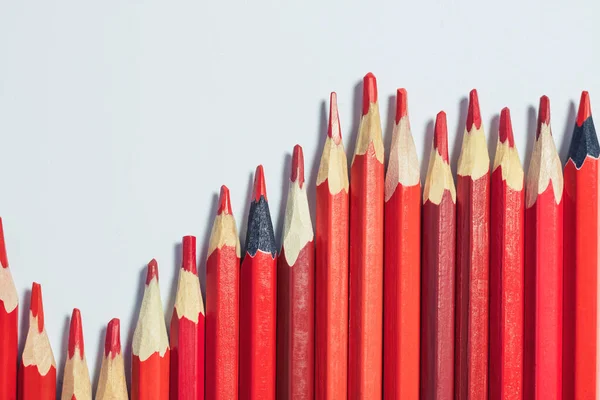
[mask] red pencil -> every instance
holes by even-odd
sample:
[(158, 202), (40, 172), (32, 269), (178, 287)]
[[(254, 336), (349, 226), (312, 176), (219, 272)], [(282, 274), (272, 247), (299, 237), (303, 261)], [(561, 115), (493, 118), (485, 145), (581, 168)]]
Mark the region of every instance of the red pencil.
[(123, 357), (121, 353), (120, 332), (120, 320), (115, 318), (110, 321), (107, 328), (105, 340), (105, 346), (98, 383), (95, 400), (128, 400), (129, 398), (127, 390)]
[(422, 216), (422, 293), (421, 320), (421, 377), (420, 386), (421, 400), (439, 400), (452, 399), (454, 395), (454, 348), (455, 298), (456, 192), (448, 157), (448, 144), (446, 115), (443, 111), (437, 114), (434, 132), (434, 139), (424, 186)]
[(22, 356), (19, 373), (19, 400), (54, 400), (56, 397), (56, 365), (49, 339), (46, 332), (44, 322), (44, 314), (41, 287), (39, 284), (34, 282), (32, 286), (29, 319), (29, 328)]
[(514, 141), (509, 109), (505, 107), (500, 113), (499, 133), (491, 181), (491, 206), (490, 279), (490, 400), (504, 400), (521, 399), (523, 394), (523, 332), (524, 288), (524, 174)]
[(474, 88), (470, 93), (470, 98), (466, 125), (461, 152), (458, 160), (457, 179), (457, 232), (456, 257), (457, 279), (456, 300), (455, 395), (455, 400), (466, 400), (487, 399), (488, 378), (489, 276), (489, 216), (490, 200), (489, 196), (490, 184), (489, 166), (490, 162), (480, 112), (477, 93)]
[(598, 161), (600, 149), (592, 118), (588, 92), (584, 91), (581, 96), (577, 120), (574, 129), (567, 162), (564, 169), (565, 194), (564, 201), (564, 267), (565, 278), (564, 347), (564, 399), (596, 399), (597, 367), (597, 297), (598, 269)]
[(229, 190), (226, 186), (222, 186), (220, 195), (219, 206), (210, 237), (206, 271), (206, 399), (225, 400), (238, 399), (238, 386), (239, 328), (240, 246), (235, 222), (232, 212)]
[(331, 92), (328, 130), (317, 177), (316, 200), (316, 263), (315, 342), (315, 396), (317, 400), (330, 400), (345, 399), (347, 395), (348, 319), (348, 250), (349, 186), (347, 160), (342, 141), (337, 105), (336, 94)]
[(275, 398), (276, 354), (276, 249), (273, 229), (267, 199), (263, 168), (260, 164), (256, 169), (252, 199), (249, 212), (246, 242), (246, 253), (241, 266), (240, 343), (240, 385), (239, 389), (240, 399), (270, 400)]
[(196, 238), (192, 236), (183, 236), (183, 254), (173, 315), (170, 326), (170, 347), (171, 351), (170, 368), (170, 400), (195, 400), (204, 399), (204, 350), (205, 321), (204, 308), (197, 271), (196, 260)]
[(418, 399), (419, 392), (420, 307), (420, 240), (421, 206), (420, 201), (421, 191), (419, 165), (414, 141), (411, 133), (407, 109), (407, 94), (405, 89), (398, 89), (397, 94), (395, 124), (385, 184), (385, 232), (384, 305), (384, 398), (401, 400)]
[(350, 276), (349, 317), (349, 357), (348, 394), (349, 398), (380, 399), (382, 392), (382, 351), (383, 305), (383, 214), (384, 192), (384, 153), (377, 95), (376, 78), (371, 72), (364, 77), (363, 86), (363, 107), (355, 151), (351, 166), (350, 181), (350, 235), (349, 266)]
[(562, 334), (563, 282), (563, 204), (562, 200), (563, 184), (562, 168), (551, 133), (549, 98), (542, 95), (539, 109), (537, 133), (526, 181), (525, 240), (525, 324), (524, 347), (524, 399), (549, 400), (562, 398)]
[(277, 331), (278, 335), (277, 368), (278, 373), (277, 386), (277, 399), (314, 399), (314, 393), (314, 241), (314, 237), (304, 178), (304, 162), (302, 148), (296, 144), (293, 153), (290, 183), (285, 214), (282, 249), (278, 259), (278, 268)]
[(132, 351), (132, 383), (131, 396), (132, 400), (169, 400), (169, 364), (170, 358), (169, 343), (158, 282), (158, 264), (153, 258), (148, 265), (145, 291), (141, 306), (137, 325), (134, 333)]
[(7, 400), (15, 400), (17, 395), (17, 376), (18, 354), (18, 295), (9, 267), (4, 237), (2, 220), (0, 217), (0, 398)]
[(74, 309), (71, 317), (67, 359), (65, 365), (61, 400), (92, 400), (92, 395), (89, 372), (85, 357), (84, 348), (83, 331), (80, 310)]

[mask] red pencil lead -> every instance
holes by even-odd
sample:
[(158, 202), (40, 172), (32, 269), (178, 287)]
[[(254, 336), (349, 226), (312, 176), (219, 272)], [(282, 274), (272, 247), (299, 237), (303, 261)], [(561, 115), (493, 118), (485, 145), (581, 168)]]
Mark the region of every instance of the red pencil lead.
[(509, 108), (506, 107), (501, 110), (499, 125), (499, 138), (500, 142), (504, 143), (508, 140), (509, 147), (514, 147), (514, 139), (512, 126)]
[(231, 215), (232, 213), (230, 198), (230, 192), (226, 185), (222, 185), (220, 190), (219, 207), (217, 213), (218, 215), (223, 214), (227, 214)]
[(396, 109), (395, 121), (397, 125), (401, 118), (407, 116), (407, 92), (405, 88), (397, 88)]
[(538, 115), (538, 123), (537, 128), (536, 139), (539, 138), (541, 131), (541, 127), (542, 123), (547, 124), (545, 125), (550, 125), (550, 109), (549, 98), (545, 95), (540, 98), (539, 110)]
[(578, 112), (577, 119), (577, 125), (581, 127), (584, 121), (591, 117), (591, 109), (588, 91), (583, 91), (581, 95)]
[(120, 330), (120, 319), (114, 318), (108, 323), (106, 335), (105, 340), (105, 357), (108, 357), (112, 352), (112, 358), (121, 353)]
[(147, 269), (147, 273), (146, 286), (147, 284), (148, 286), (155, 277), (158, 282), (158, 267), (157, 262), (154, 258), (148, 264)]
[(480, 129), (482, 123), (479, 104), (478, 95), (476, 89), (472, 89), (470, 94), (466, 126), (467, 131), (470, 132), (473, 128)]
[(257, 202), (259, 201), (261, 196), (262, 196), (266, 202), (267, 200), (266, 187), (264, 175), (264, 170), (262, 165), (259, 165), (256, 169), (254, 181), (253, 196), (254, 201)]
[(335, 92), (330, 93), (330, 107), (329, 114), (328, 135), (334, 142), (334, 143), (339, 145), (342, 139), (341, 134), (341, 128), (339, 118), (338, 108), (337, 103), (337, 96)]
[(30, 310), (33, 316), (33, 317), (37, 317), (38, 321), (38, 331), (41, 333), (44, 329), (44, 315), (42, 298), (41, 285), (38, 283), (34, 282), (32, 286), (31, 296), (30, 303)]
[(362, 114), (365, 115), (368, 113), (369, 109), (371, 103), (377, 103), (377, 84), (375, 76), (370, 72), (363, 78), (363, 107)]
[(183, 237), (182, 254), (183, 252), (182, 261), (182, 267), (183, 269), (197, 275), (196, 256), (196, 237), (189, 235)]
[(68, 344), (69, 359), (74, 357), (76, 348), (78, 348), (80, 352), (80, 356), (83, 357), (84, 351), (83, 331), (82, 327), (81, 314), (79, 309), (74, 308), (72, 314), (70, 324), (70, 328)]
[(440, 111), (437, 115), (435, 124), (434, 133), (434, 147), (440, 155), (445, 162), (449, 162), (448, 151), (448, 141), (446, 113), (444, 111)]
[(0, 267), (3, 268), (8, 268), (8, 262), (4, 236), (2, 219), (0, 216)]
[(305, 180), (304, 175), (304, 164), (303, 151), (301, 145), (295, 145), (293, 152), (292, 163), (291, 178), (291, 182), (296, 182), (297, 180), (301, 189)]

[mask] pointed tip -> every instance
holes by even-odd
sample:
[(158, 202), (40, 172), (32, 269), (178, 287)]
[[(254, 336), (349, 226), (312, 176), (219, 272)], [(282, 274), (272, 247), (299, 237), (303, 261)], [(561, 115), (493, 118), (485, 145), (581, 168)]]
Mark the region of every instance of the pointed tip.
[(120, 319), (114, 318), (108, 323), (105, 340), (105, 357), (108, 357), (111, 352), (113, 358), (117, 355), (121, 353), (120, 330)]
[(508, 107), (506, 107), (501, 110), (499, 124), (499, 139), (502, 144), (508, 141), (509, 147), (514, 147), (514, 139), (511, 119), (510, 115), (510, 111)]
[(363, 80), (363, 105), (362, 114), (363, 116), (367, 114), (371, 103), (376, 103), (378, 95), (377, 92), (377, 84), (376, 79), (373, 73), (369, 72), (365, 76)]
[(8, 262), (4, 235), (2, 219), (0, 216), (0, 268), (7, 268), (9, 267)]
[(337, 95), (334, 91), (330, 95), (330, 106), (329, 113), (328, 132), (328, 136), (333, 140), (335, 144), (340, 144), (342, 138), (341, 133), (341, 127), (339, 119), (339, 115), (337, 103)]
[(217, 213), (218, 215), (223, 214), (232, 214), (232, 211), (230, 197), (230, 192), (227, 186), (223, 185), (220, 187), (219, 205)]
[(41, 286), (38, 282), (33, 282), (32, 286), (30, 304), (30, 309), (32, 316), (37, 318), (38, 324), (38, 331), (41, 333), (44, 329), (44, 313)]
[(480, 129), (482, 122), (479, 103), (478, 96), (476, 89), (472, 89), (470, 93), (469, 98), (468, 112), (467, 116), (466, 129), (469, 133), (473, 128)]
[(154, 278), (158, 281), (158, 265), (156, 260), (152, 259), (148, 264), (147, 266), (147, 270), (146, 285), (149, 285)]
[(290, 182), (294, 182), (298, 181), (300, 188), (302, 188), (305, 180), (304, 173), (304, 160), (302, 147), (299, 145), (295, 145), (293, 151), (292, 164)]
[(264, 173), (264, 169), (262, 165), (259, 165), (256, 169), (254, 180), (253, 195), (253, 201), (258, 202), (262, 196), (266, 202), (267, 200), (266, 187)]
[(541, 127), (542, 123), (550, 126), (550, 107), (549, 98), (544, 94), (540, 99), (539, 109), (538, 114), (538, 122), (537, 126), (536, 139), (539, 138), (541, 131)]
[(396, 107), (395, 121), (397, 125), (403, 117), (407, 116), (407, 92), (405, 88), (397, 88)]
[(71, 316), (69, 338), (68, 344), (69, 358), (71, 359), (74, 357), (76, 349), (79, 349), (80, 355), (82, 359), (84, 355), (84, 347), (83, 332), (81, 316), (80, 309), (74, 308)]
[(196, 257), (196, 237), (189, 235), (183, 237), (182, 242), (182, 268), (185, 270), (194, 274), (197, 274)]
[(578, 112), (577, 117), (577, 126), (582, 126), (585, 121), (591, 116), (591, 109), (588, 91), (583, 91), (581, 95)]
[(434, 147), (440, 155), (445, 162), (449, 162), (448, 151), (448, 142), (447, 123), (446, 114), (444, 111), (440, 111), (436, 117), (434, 132)]

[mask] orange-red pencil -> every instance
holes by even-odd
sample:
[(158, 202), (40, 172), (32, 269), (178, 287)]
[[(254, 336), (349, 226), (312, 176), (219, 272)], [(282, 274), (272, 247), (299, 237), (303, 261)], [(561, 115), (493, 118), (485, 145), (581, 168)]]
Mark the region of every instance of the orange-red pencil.
[(72, 313), (69, 336), (67, 358), (64, 369), (64, 375), (61, 400), (92, 400), (92, 395), (89, 372), (85, 356), (84, 349), (83, 331), (80, 310), (75, 308)]
[(277, 319), (277, 347), (277, 398), (282, 400), (287, 399), (314, 399), (314, 256), (314, 237), (304, 177), (304, 162), (302, 148), (296, 144), (293, 153), (291, 175), (285, 214), (282, 248), (278, 258)]
[(18, 297), (17, 292), (9, 267), (4, 237), (2, 220), (0, 217), (0, 399), (15, 400), (17, 395), (17, 376), (18, 354)]
[(550, 112), (549, 99), (545, 96), (541, 96), (536, 139), (526, 179), (525, 240), (525, 317), (524, 354), (524, 398), (534, 400), (550, 400), (562, 398), (562, 348), (563, 272), (563, 183), (562, 166), (553, 139), (550, 126)]
[(41, 286), (34, 282), (32, 286), (29, 319), (29, 328), (22, 356), (19, 373), (19, 400), (54, 400), (56, 397), (56, 364), (48, 337), (45, 328)]
[(407, 106), (407, 94), (405, 89), (397, 89), (395, 124), (385, 184), (385, 217), (384, 320), (384, 398), (401, 400), (418, 399), (419, 393), (420, 306), (420, 297), (421, 197), (420, 175), (416, 149), (410, 128)]
[(170, 400), (181, 400), (186, 399), (195, 400), (204, 399), (204, 383), (205, 319), (204, 308), (197, 271), (196, 258), (196, 238), (192, 236), (183, 236), (182, 259), (175, 304), (170, 326), (170, 351), (171, 355), (170, 364)]
[(462, 147), (458, 162), (457, 175), (457, 225), (456, 262), (457, 274), (456, 305), (455, 400), (468, 400), (487, 399), (488, 380), (489, 274), (489, 226), (490, 190), (489, 157), (480, 112), (477, 93), (474, 88), (470, 93), (468, 112)]
[(276, 251), (273, 229), (267, 199), (263, 168), (260, 164), (256, 169), (252, 199), (249, 212), (246, 242), (246, 253), (241, 266), (240, 341), (240, 382), (239, 391), (240, 399), (271, 400), (275, 398), (276, 374)]
[(514, 141), (509, 109), (505, 107), (500, 113), (499, 132), (491, 181), (491, 201), (490, 286), (490, 382), (489, 399), (494, 400), (504, 400), (521, 399), (523, 392), (523, 332), (524, 282), (524, 174)]
[(377, 94), (376, 78), (371, 72), (364, 77), (362, 114), (350, 175), (350, 232), (349, 269), (350, 273), (349, 318), (349, 355), (348, 394), (349, 398), (380, 399), (382, 392), (382, 344), (383, 312), (383, 216), (384, 194), (384, 152)]
[(430, 156), (427, 175), (424, 184), (422, 218), (422, 285), (421, 324), (421, 361), (420, 400), (439, 400), (452, 399), (454, 395), (454, 349), (455, 297), (456, 191), (448, 157), (448, 144), (446, 114), (442, 111), (437, 115), (435, 124), (433, 146)]
[(598, 270), (598, 161), (600, 155), (600, 148), (593, 122), (588, 92), (584, 91), (581, 96), (577, 119), (574, 129), (567, 162), (564, 169), (565, 194), (564, 201), (564, 287), (565, 303), (563, 368), (564, 374), (564, 399), (596, 399), (597, 395), (597, 298)]
[(210, 237), (208, 253), (206, 264), (206, 399), (225, 400), (238, 398), (239, 317), (240, 263), (240, 245), (235, 222), (232, 212), (229, 190), (226, 186), (222, 186), (219, 201), (219, 206)]
[(110, 321), (107, 327), (105, 339), (105, 345), (95, 400), (128, 400), (129, 398), (127, 390), (123, 357), (121, 352), (120, 331), (120, 320), (115, 318)]
[(148, 265), (145, 291), (141, 306), (137, 325), (134, 333), (132, 351), (132, 381), (131, 396), (132, 400), (169, 400), (169, 366), (170, 356), (169, 345), (158, 280), (158, 264), (153, 258)]
[(328, 130), (317, 177), (316, 200), (316, 260), (315, 345), (315, 399), (320, 400), (330, 400), (345, 399), (347, 395), (348, 321), (348, 256), (349, 186), (347, 160), (342, 141), (337, 104), (336, 94), (331, 92)]

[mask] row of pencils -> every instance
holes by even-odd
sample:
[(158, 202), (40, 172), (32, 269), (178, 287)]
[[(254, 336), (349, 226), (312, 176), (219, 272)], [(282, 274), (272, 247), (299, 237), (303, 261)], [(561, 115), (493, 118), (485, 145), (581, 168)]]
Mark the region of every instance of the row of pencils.
[[(375, 76), (369, 73), (364, 78), (362, 115), (350, 171), (343, 146), (335, 92), (331, 94), (328, 131), (317, 176), (315, 232), (311, 221), (301, 146), (294, 147), (281, 250), (277, 252), (262, 165), (256, 171), (243, 260), (228, 189), (223, 186), (209, 243), (206, 264), (206, 313), (197, 273), (195, 237), (184, 236), (182, 261), (173, 316), (168, 330), (163, 313), (156, 260), (148, 264), (146, 287), (132, 346), (131, 400), (234, 399), (461, 399), (596, 399), (598, 224), (598, 161), (600, 149), (593, 124), (588, 93), (582, 93), (567, 162), (563, 169), (551, 134), (549, 98), (540, 99), (536, 138), (526, 177), (515, 146), (509, 110), (501, 110), (495, 159), (491, 170), (476, 90), (472, 90), (455, 183), (449, 162), (446, 116), (443, 111), (437, 115), (427, 174), (422, 191), (417, 154), (410, 130), (406, 90), (398, 89), (394, 132), (386, 174)], [(22, 357), (18, 363), (17, 294), (10, 274), (0, 219), (0, 400), (44, 400), (56, 397), (56, 365), (45, 330), (41, 288), (36, 282), (32, 287), (29, 329)], [(73, 310), (62, 394), (62, 400), (91, 399), (91, 385), (85, 359), (81, 314)], [(117, 318), (108, 323), (104, 355), (95, 399), (129, 399)]]

